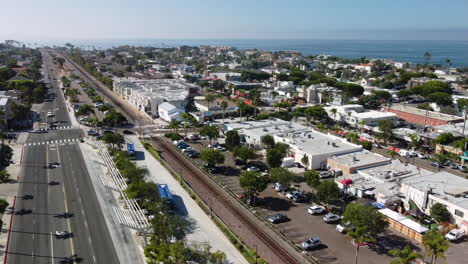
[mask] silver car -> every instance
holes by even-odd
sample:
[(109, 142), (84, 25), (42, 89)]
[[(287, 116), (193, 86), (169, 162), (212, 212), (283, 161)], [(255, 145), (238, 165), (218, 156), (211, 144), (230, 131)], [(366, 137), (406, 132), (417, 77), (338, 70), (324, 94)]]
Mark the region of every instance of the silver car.
[(332, 213), (329, 213), (323, 216), (323, 220), (327, 223), (334, 223), (339, 221), (340, 219), (341, 221), (341, 217)]

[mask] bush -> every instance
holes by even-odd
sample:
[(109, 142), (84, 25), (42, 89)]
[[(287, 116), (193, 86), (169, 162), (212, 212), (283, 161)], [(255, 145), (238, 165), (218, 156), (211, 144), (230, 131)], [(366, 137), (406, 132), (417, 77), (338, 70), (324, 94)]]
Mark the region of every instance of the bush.
[(8, 206), (9, 204), (6, 200), (0, 199), (0, 214), (3, 214)]

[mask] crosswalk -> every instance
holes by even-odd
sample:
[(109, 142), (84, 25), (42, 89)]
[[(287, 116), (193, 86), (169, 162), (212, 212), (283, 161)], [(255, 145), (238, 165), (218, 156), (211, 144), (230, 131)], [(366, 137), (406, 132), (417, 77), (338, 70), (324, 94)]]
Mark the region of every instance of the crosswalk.
[(72, 138), (74, 139), (70, 139), (52, 140), (48, 141), (36, 142), (27, 143), (23, 146), (36, 146), (52, 144), (58, 144), (69, 143), (67, 144), (78, 142), (81, 140), (78, 138)]
[(49, 130), (55, 130), (70, 129), (75, 129), (79, 127), (73, 126), (63, 126), (61, 127), (50, 127), (46, 129)]

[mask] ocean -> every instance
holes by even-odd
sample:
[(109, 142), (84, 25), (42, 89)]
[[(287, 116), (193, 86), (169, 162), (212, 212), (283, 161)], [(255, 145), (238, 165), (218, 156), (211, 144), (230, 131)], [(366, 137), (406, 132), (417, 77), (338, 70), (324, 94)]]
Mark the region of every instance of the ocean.
[[(87, 48), (106, 49), (123, 45), (162, 47), (176, 47), (184, 45), (193, 46), (206, 45), (231, 46), (241, 49), (256, 49), (274, 51), (295, 51), (300, 52), (304, 55), (329, 55), (348, 58), (359, 58), (364, 56), (368, 58), (379, 59), (389, 59), (397, 61), (418, 63), (423, 64), (425, 61), (423, 56), (425, 52), (431, 53), (432, 57), (430, 63), (434, 64), (447, 65), (445, 61), (448, 57), (451, 61), (453, 67), (468, 67), (468, 41), (414, 40), (315, 40), (302, 40), (298, 39), (292, 40), (266, 39), (262, 40), (258, 39), (166, 39), (162, 40), (152, 39), (124, 39), (120, 40), (114, 39), (112, 40), (70, 40), (69, 42), (81, 48)], [(41, 45), (64, 45), (66, 41), (44, 41), (40, 42), (28, 43), (32, 46)]]

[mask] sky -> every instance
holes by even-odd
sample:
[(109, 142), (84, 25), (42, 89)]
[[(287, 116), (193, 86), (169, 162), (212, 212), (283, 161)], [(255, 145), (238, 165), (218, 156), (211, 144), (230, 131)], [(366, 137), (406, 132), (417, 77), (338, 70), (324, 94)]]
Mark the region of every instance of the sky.
[(13, 1), (1, 0), (0, 5), (0, 26), (0, 39), (33, 40), (125, 39), (354, 39), (377, 40), (468, 40), (468, 0), (277, 0), (94, 0), (29, 0)]

